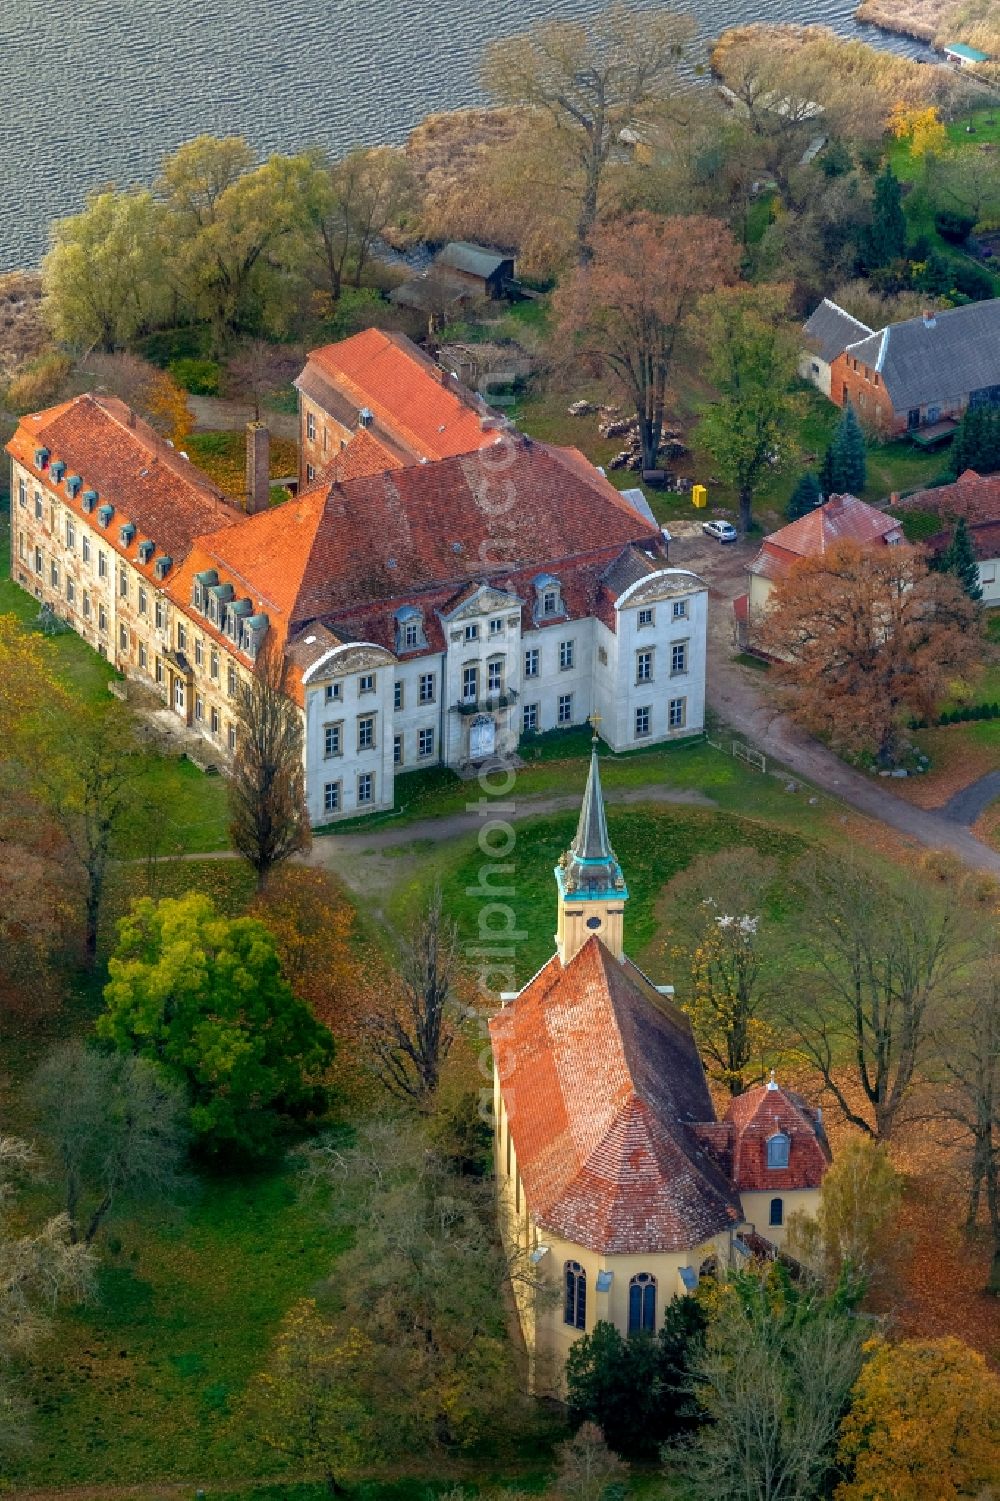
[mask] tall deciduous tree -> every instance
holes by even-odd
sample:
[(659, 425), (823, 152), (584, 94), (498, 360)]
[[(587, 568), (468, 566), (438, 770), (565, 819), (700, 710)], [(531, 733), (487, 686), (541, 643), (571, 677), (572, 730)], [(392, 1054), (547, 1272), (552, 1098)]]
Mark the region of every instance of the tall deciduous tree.
[(851, 1474), (835, 1491), (836, 1501), (926, 1501), (930, 1498), (988, 1497), (1000, 1482), (1000, 1380), (980, 1354), (952, 1336), (926, 1341), (875, 1342), (854, 1387), (850, 1407), (842, 1425), (838, 1458)]
[(273, 1150), (284, 1124), (321, 1112), (326, 1103), (325, 1076), (334, 1051), (331, 1035), (293, 995), (282, 973), (272, 936), (259, 920), (220, 916), (208, 897), (193, 893), (179, 899), (140, 900), (120, 923), (117, 951), (110, 961), (105, 1010), (95, 1024), (98, 1036), (120, 1050), (156, 1062), (188, 1090), (191, 1128), (206, 1149), (261, 1155)]
[(834, 1288), (847, 1270), (868, 1285), (885, 1273), (898, 1241), (897, 1213), (902, 1199), (903, 1181), (890, 1162), (886, 1148), (866, 1135), (852, 1135), (842, 1144), (824, 1178), (816, 1215), (792, 1215), (789, 1220), (787, 1246), (793, 1255), (816, 1272), (830, 1289)]
[(583, 358), (611, 372), (634, 408), (638, 419), (644, 469), (655, 468), (662, 432), (667, 388), (682, 331), (701, 294), (720, 286), (735, 277), (738, 257), (735, 243), (725, 224), (698, 216), (662, 219), (643, 212), (629, 218), (597, 227), (592, 237), (592, 262), (579, 267), (555, 293), (553, 304), (559, 331), (573, 359)]
[(235, 721), (237, 744), (228, 790), (231, 842), (254, 869), (260, 891), (274, 867), (292, 855), (308, 847), (312, 837), (304, 799), (303, 737), (301, 712), (289, 695), (285, 663), (281, 650), (266, 640), (253, 673), (239, 684)]
[(696, 33), (691, 18), (664, 11), (637, 11), (615, 2), (595, 20), (591, 28), (576, 22), (544, 22), (525, 33), (493, 42), (486, 52), (482, 75), (488, 91), (505, 103), (532, 106), (548, 114), (581, 168), (582, 189), (577, 220), (578, 255), (582, 261), (588, 257), (590, 236), (597, 218), (603, 176), (612, 153), (618, 149), (623, 128), (640, 126), (647, 109), (676, 90), (676, 66), (683, 49)]
[[(814, 1064), (848, 1120), (878, 1141), (890, 1138), (912, 1089), (917, 1072), (929, 1055), (933, 1009), (970, 949), (959, 903), (947, 897), (935, 904), (914, 902), (911, 892), (882, 883), (862, 860), (805, 859), (796, 870), (809, 956), (787, 1018), (801, 1052)], [(856, 1106), (858, 1088), (867, 1105), (863, 1114)]]
[(977, 608), (951, 576), (931, 573), (917, 551), (905, 546), (864, 548), (842, 541), (820, 556), (803, 560), (776, 584), (765, 613), (755, 625), (759, 642), (776, 657), (775, 680), (789, 713), (809, 731), (828, 738), (839, 750), (873, 753), (886, 766), (894, 762), (904, 721), (931, 716), (956, 677), (976, 670), (979, 658)]
[(148, 190), (120, 192), (110, 187), (89, 194), (86, 208), (80, 213), (54, 222), (52, 243), (43, 265), (45, 309), (50, 327), (59, 340), (77, 349), (99, 348), (106, 351), (120, 349), (166, 312), (161, 231), (161, 211)]
[(402, 995), (396, 1003), (374, 1013), (369, 1022), (369, 1036), (377, 1073), (387, 1089), (397, 1097), (424, 1105), (432, 1101), (440, 1081), (441, 1068), (455, 1037), (452, 990), (458, 964), (459, 946), (457, 926), (444, 914), (442, 894), (438, 886), (404, 942), (401, 967)]
[(709, 452), (722, 476), (735, 488), (739, 500), (740, 524), (745, 531), (752, 525), (753, 498), (765, 477), (787, 463), (793, 452), (791, 426), (797, 403), (790, 390), (797, 364), (799, 339), (787, 321), (790, 289), (778, 286), (725, 289), (703, 300), (697, 324), (697, 339), (707, 356), (707, 372), (718, 396), (707, 408), (697, 430), (698, 440)]
[(36, 1073), (27, 1092), (27, 1104), (37, 1112), (42, 1132), (49, 1144), (63, 1185), (70, 1241), (90, 1246), (121, 1196), (170, 1196), (181, 1187), (180, 1171), (187, 1145), (187, 1101), (184, 1090), (153, 1062), (123, 1054), (103, 1054), (74, 1041), (55, 1050)]
[(314, 155), (304, 207), (308, 223), (314, 233), (328, 291), (334, 301), (338, 300), (347, 276), (358, 288), (375, 243), (390, 225), (398, 221), (413, 199), (413, 179), (406, 157), (397, 149), (383, 147), (350, 151), (345, 157), (331, 164), (319, 154)]

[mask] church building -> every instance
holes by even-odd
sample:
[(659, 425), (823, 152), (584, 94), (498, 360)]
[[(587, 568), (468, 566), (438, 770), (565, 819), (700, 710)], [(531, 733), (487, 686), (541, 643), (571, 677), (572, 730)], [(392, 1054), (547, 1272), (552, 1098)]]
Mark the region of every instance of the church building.
[(780, 1247), (790, 1212), (814, 1213), (830, 1154), (819, 1113), (772, 1079), (735, 1097), (722, 1120), (717, 1117), (689, 1021), (672, 999), (672, 988), (655, 986), (623, 950), (627, 883), (609, 842), (595, 739), (590, 771), (575, 838), (556, 868), (557, 900), (556, 953), (490, 1023), (494, 1058), (495, 1156), (501, 1230), (507, 1249), (526, 1254), (542, 1285), (518, 1291), (518, 1313), (529, 1359), (529, 1384), (536, 1393), (560, 1393), (565, 1359), (573, 1342), (603, 1319), (625, 1333), (659, 1329), (670, 1300), (696, 1290), (699, 1280), (750, 1256), (743, 1235), (757, 1235)]

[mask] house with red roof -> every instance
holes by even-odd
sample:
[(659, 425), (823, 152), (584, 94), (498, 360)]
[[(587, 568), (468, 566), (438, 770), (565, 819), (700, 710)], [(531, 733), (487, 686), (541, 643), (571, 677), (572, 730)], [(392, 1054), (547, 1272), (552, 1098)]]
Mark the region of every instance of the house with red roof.
[(988, 606), (1000, 605), (1000, 474), (981, 475), (969, 468), (950, 484), (914, 492), (892, 505), (897, 513), (911, 511), (935, 514), (942, 522), (942, 530), (928, 537), (924, 544), (932, 555), (944, 551), (952, 539), (955, 524), (960, 518), (966, 521), (976, 558), (983, 603)]
[(629, 959), (624, 949), (625, 877), (609, 842), (595, 738), (590, 771), (575, 838), (557, 865), (557, 950), (539, 972), (493, 1016), (490, 1025), (494, 1062), (494, 1147), (501, 1231), (509, 1253), (535, 1269), (535, 1279), (519, 1282), (517, 1305), (535, 1392), (560, 1392), (565, 1359), (573, 1343), (604, 1319), (624, 1333), (658, 1330), (671, 1299), (693, 1291), (701, 1278), (748, 1259), (745, 1235), (780, 1247), (791, 1211), (814, 1212), (830, 1155), (819, 1112), (772, 1080), (735, 1098), (721, 1122), (717, 1117), (689, 1021), (672, 999), (672, 987), (658, 987)]
[[(421, 462), (379, 450), (380, 436), (363, 427), (344, 450), (344, 458), (282, 505), (253, 511), (226, 497), (123, 404), (110, 398), (88, 396), (23, 419), (12, 442), (13, 576), (124, 672), (156, 690), (183, 722), (205, 737), (207, 758), (223, 768), (236, 747), (239, 692), (273, 651), (285, 659), (287, 688), (303, 715), (306, 801), (314, 824), (394, 806), (396, 776), (440, 763), (459, 769), (513, 759), (524, 739), (601, 715), (602, 735), (615, 750), (684, 737), (703, 727), (708, 590), (696, 574), (669, 566), (661, 530), (639, 492), (623, 495), (579, 453), (476, 424), (472, 449), (459, 434), (460, 402), (449, 437), (457, 451)], [(396, 431), (414, 432), (419, 416), (403, 392), (399, 397)]]

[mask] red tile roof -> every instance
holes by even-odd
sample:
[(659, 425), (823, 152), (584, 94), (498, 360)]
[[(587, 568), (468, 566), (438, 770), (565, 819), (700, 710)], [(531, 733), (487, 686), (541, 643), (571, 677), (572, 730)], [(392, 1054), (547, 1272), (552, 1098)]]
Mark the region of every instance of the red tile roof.
[[(977, 561), (996, 560), (1000, 555), (1000, 519), (994, 521), (974, 522), (968, 525), (967, 529)], [(924, 544), (932, 554), (939, 554), (947, 548), (954, 536), (954, 528), (949, 528), (927, 538)]]
[[(732, 1129), (731, 1156), (731, 1174), (737, 1189), (749, 1191), (792, 1190), (819, 1187), (830, 1161), (830, 1152), (819, 1116), (800, 1095), (777, 1085), (761, 1085), (744, 1092), (732, 1100), (723, 1120)], [(790, 1137), (788, 1169), (767, 1168), (767, 1140), (779, 1132)]]
[(314, 484), (328, 488), (331, 484), (342, 483), (403, 467), (403, 461), (384, 444), (370, 429), (359, 428), (343, 449), (318, 475)]
[(821, 506), (765, 538), (759, 553), (750, 566), (750, 573), (774, 580), (783, 576), (800, 559), (822, 556), (833, 546), (847, 538), (864, 546), (885, 543), (889, 538), (902, 539), (902, 529), (896, 519), (850, 495), (833, 496)]
[(618, 963), (595, 936), (564, 967), (556, 956), (490, 1024), (494, 1055), (527, 1202), (539, 1224), (574, 1242), (607, 1254), (689, 1249), (741, 1221), (738, 1195), (690, 1125), (714, 1117), (704, 1073), (688, 1022), (630, 962)]
[(893, 505), (895, 511), (917, 510), (932, 512), (944, 518), (955, 520), (961, 517), (970, 522), (989, 522), (1000, 521), (1000, 474), (983, 476), (968, 468), (953, 484), (917, 491)]
[(309, 352), (306, 370), (315, 365), (332, 385), (358, 408), (367, 407), (387, 433), (410, 450), (414, 461), (440, 459), (474, 451), (495, 441), (495, 431), (482, 425), (488, 409), (402, 335), (371, 328), (339, 342)]
[[(166, 553), (177, 563), (186, 557), (199, 533), (231, 527), (245, 518), (195, 466), (181, 456), (118, 398), (88, 394), (22, 419), (7, 449), (27, 469), (52, 486), (51, 463), (61, 459), (67, 468), (60, 486), (63, 502), (142, 573), (152, 577), (155, 558)], [(101, 528), (96, 513), (84, 514), (81, 502), (83, 490), (98, 491), (98, 505), (113, 504), (115, 514), (107, 528)], [(147, 566), (138, 563), (137, 548), (144, 539), (155, 543), (154, 555)], [(83, 482), (75, 499), (65, 493), (65, 477), (78, 474)], [(44, 446), (50, 455), (47, 472), (35, 468), (35, 451)], [(120, 527), (128, 521), (135, 527), (135, 536), (127, 546), (120, 543)]]

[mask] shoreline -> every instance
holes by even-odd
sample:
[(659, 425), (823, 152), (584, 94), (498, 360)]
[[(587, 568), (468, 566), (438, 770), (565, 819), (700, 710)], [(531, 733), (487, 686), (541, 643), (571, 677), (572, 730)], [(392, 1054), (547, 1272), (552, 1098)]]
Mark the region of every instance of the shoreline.
[(939, 54), (943, 65), (948, 65), (942, 54), (945, 46), (962, 42), (986, 53), (992, 63), (1000, 57), (1000, 22), (968, 19), (967, 8), (953, 0), (860, 0), (852, 15), (859, 24), (871, 26), (887, 34), (905, 37), (925, 44)]

